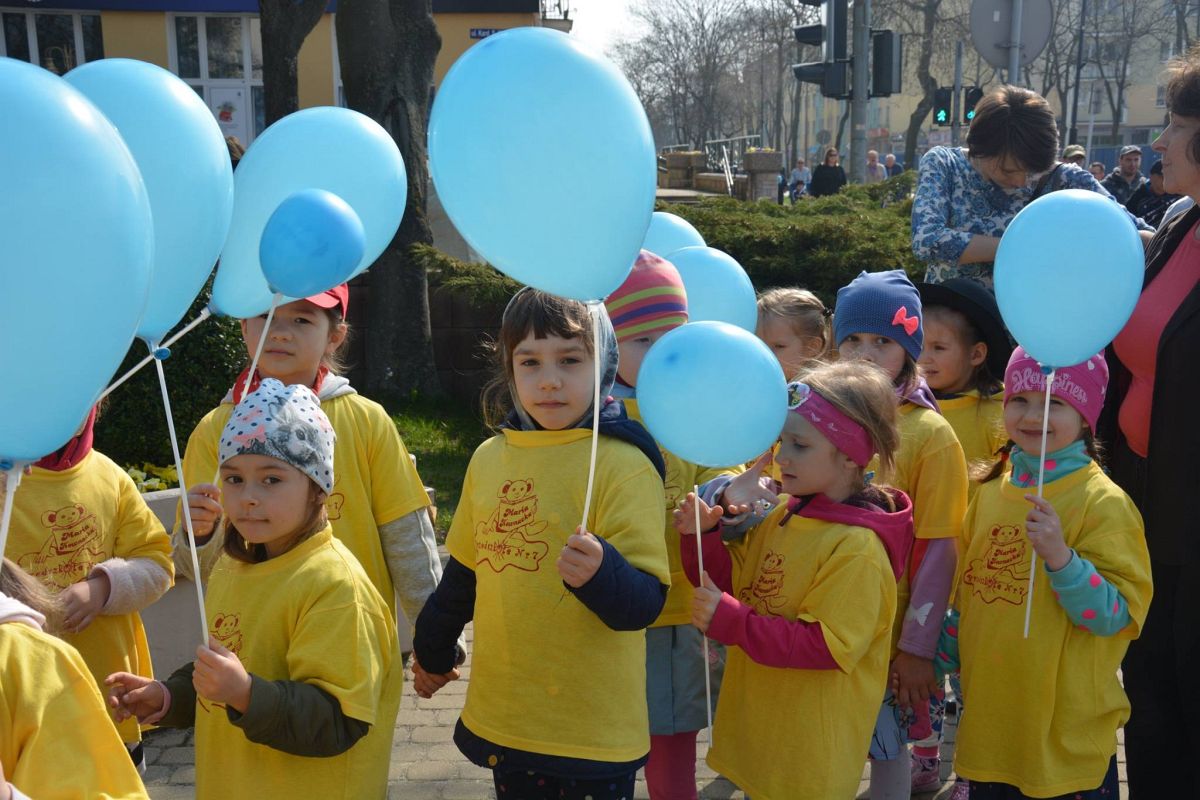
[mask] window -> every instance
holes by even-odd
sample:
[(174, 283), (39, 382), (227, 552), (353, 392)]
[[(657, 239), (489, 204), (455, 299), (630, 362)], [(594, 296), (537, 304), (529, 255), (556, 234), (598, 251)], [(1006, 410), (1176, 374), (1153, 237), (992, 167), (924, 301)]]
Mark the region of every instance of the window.
[(1155, 104), (1157, 108), (1165, 108), (1166, 92), (1166, 88), (1163, 86), (1158, 86), (1157, 89), (1156, 100)]
[(1103, 89), (1097, 88), (1092, 94), (1090, 113), (1095, 114), (1099, 114), (1103, 113), (1106, 98)]
[(0, 40), (0, 55), (37, 64), (59, 75), (63, 75), (78, 65), (104, 57), (101, 22), (99, 14), (78, 14), (53, 12), (4, 11), (0, 16), (4, 33)]
[(246, 146), (265, 128), (265, 105), (263, 93), (263, 62), (260, 18), (250, 15), (211, 14), (207, 15), (176, 15), (168, 18), (168, 55), (171, 69), (196, 90), (212, 109), (226, 136), (235, 136)]

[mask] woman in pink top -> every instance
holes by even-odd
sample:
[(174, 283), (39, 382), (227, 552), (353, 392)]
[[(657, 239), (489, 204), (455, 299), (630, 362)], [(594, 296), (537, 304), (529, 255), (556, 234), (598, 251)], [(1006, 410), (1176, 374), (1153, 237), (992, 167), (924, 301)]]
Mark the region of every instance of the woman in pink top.
[[(1200, 543), (1195, 504), (1200, 497), (1197, 458), (1200, 454), (1200, 427), (1197, 423), (1200, 383), (1200, 210), (1199, 204), (1161, 228), (1147, 248), (1145, 284), (1136, 309), (1108, 354), (1113, 376), (1101, 434), (1112, 447), (1110, 462), (1113, 477), (1134, 499), (1143, 515), (1153, 571), (1154, 597), (1140, 638), (1132, 643), (1123, 664), (1124, 685), (1133, 709), (1124, 736), (1131, 798), (1200, 797), (1200, 772), (1193, 767), (1200, 752), (1200, 683), (1195, 679), (1200, 657)], [(1166, 190), (1200, 199), (1200, 50), (1171, 63), (1166, 93), (1171, 122), (1152, 147), (1161, 156)]]

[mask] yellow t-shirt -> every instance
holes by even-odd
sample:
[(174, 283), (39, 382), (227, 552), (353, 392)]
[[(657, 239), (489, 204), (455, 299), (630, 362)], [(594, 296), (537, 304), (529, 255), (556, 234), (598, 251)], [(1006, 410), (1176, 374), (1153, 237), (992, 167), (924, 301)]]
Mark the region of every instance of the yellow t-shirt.
[[(707, 468), (688, 462), (660, 447), (666, 467), (665, 492), (665, 524), (664, 531), (671, 577), (671, 586), (663, 610), (651, 627), (690, 624), (693, 589), (683, 570), (680, 551), (681, 538), (674, 525), (673, 513), (683, 498), (696, 487), (722, 475), (736, 475), (744, 471), (744, 467)], [(642, 422), (635, 399), (624, 399), (629, 418)], [(694, 536), (689, 541), (689, 546), (695, 547)]]
[(778, 524), (787, 510), (784, 502), (739, 542), (731, 545), (733, 594), (759, 614), (820, 623), (826, 643), (840, 670), (809, 670), (768, 667), (752, 661), (740, 647), (729, 647), (708, 764), (755, 798), (853, 798), (887, 681), (890, 635), (896, 608), (896, 583), (885, 548), (876, 533), (866, 528), (794, 516), (782, 527)]
[[(334, 451), (335, 486), (325, 505), (335, 534), (356, 557), (394, 616), (395, 610), (394, 588), (380, 540), (379, 528), (430, 503), (410, 457), (391, 419), (380, 405), (355, 393), (324, 400), (321, 405), (337, 436)], [(184, 471), (188, 486), (213, 482), (217, 472), (219, 437), (233, 410), (234, 405), (225, 402), (202, 418), (189, 438), (184, 459)], [(181, 574), (191, 575), (190, 558), (179, 510), (175, 527), (176, 561)], [(221, 535), (217, 534), (201, 550), (201, 571), (206, 577), (220, 554)]]
[(87, 667), (76, 650), (53, 637), (17, 621), (0, 624), (0, 760), (7, 781), (34, 800), (78, 800), (83, 797), (104, 800), (146, 800), (147, 794), (111, 720)]
[[(94, 449), (71, 468), (56, 472), (35, 467), (30, 474), (23, 477), (14, 496), (13, 518), (4, 554), (56, 593), (87, 578), (93, 567), (109, 559), (148, 559), (174, 576), (170, 541), (162, 525), (142, 498), (131, 478), (109, 458)], [(146, 634), (138, 612), (115, 615), (99, 614), (82, 633), (61, 636), (79, 651), (100, 688), (105, 677), (118, 670), (153, 678), (153, 672)], [(140, 741), (139, 725), (132, 718), (118, 727), (125, 742)]]
[(350, 552), (327, 528), (280, 556), (254, 565), (223, 556), (213, 570), (205, 602), (210, 634), (237, 655), (248, 672), (268, 680), (289, 680), (314, 685), (338, 699), (343, 714), (371, 725), (369, 733), (343, 754), (321, 758), (296, 756), (251, 741), (230, 722), (223, 708), (197, 697), (195, 733), (197, 797), (269, 800), (304, 796), (353, 800), (386, 796), (391, 743), (400, 700), (402, 667), (393, 616)]
[[(451, 556), (476, 572), (474, 661), (462, 721), (476, 735), (499, 745), (542, 754), (622, 763), (644, 756), (650, 748), (645, 679), (645, 634), (641, 631), (614, 631), (567, 590), (556, 568), (556, 557), (581, 520), (591, 444), (591, 430), (574, 429), (559, 431), (506, 431), (484, 442), (472, 457), (447, 542)], [(670, 574), (662, 527), (664, 486), (649, 460), (633, 445), (602, 435), (599, 440), (594, 490), (587, 528), (617, 549), (631, 565), (669, 584)]]
[[(944, 418), (952, 427), (963, 449), (969, 468), (979, 463), (990, 464), (997, 460), (997, 453), (1007, 442), (1008, 438), (1003, 421), (1003, 391), (982, 400), (977, 391), (972, 390), (957, 397), (938, 401)], [(979, 485), (973, 480), (968, 487), (969, 497), (973, 496)]]
[[(918, 540), (960, 537), (968, 499), (968, 477), (963, 449), (949, 423), (939, 414), (927, 408), (904, 402), (898, 407), (898, 426), (901, 437), (900, 448), (896, 455), (896, 469), (888, 484), (905, 492), (912, 500), (915, 536)], [(897, 610), (893, 633), (892, 652), (896, 653), (910, 594), (911, 571), (907, 566), (897, 586)], [(878, 470), (878, 461), (875, 457), (868, 468)]]
[(1095, 788), (1100, 784), (1117, 745), (1115, 732), (1128, 718), (1130, 706), (1116, 675), (1130, 640), (1138, 636), (1151, 599), (1151, 571), (1141, 518), (1132, 501), (1094, 464), (1045, 485), (1045, 495), (1059, 514), (1066, 544), (1091, 563), (1127, 600), (1132, 622), (1116, 636), (1103, 637), (1076, 628), (1055, 598), (1042, 562), (1037, 562), (1029, 638), (1024, 638), (1025, 601), (1033, 551), (1023, 527), (1030, 505), (1023, 497), (1032, 490), (1014, 487), (1006, 474), (982, 486), (972, 502), (965, 529), (964, 555), (959, 564), (959, 638), (963, 692), (971, 707), (959, 728), (955, 769), (970, 780), (1001, 782), (1017, 786), (1026, 796), (1047, 797)]

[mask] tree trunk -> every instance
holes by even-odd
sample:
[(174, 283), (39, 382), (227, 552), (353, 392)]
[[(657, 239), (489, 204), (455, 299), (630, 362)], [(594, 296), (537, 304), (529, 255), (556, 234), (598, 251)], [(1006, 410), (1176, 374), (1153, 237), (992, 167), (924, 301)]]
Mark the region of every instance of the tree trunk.
[(435, 59), (442, 43), (433, 21), (431, 0), (341, 0), (338, 10), (337, 31), (342, 79), (348, 106), (378, 121), (396, 141), (407, 169), (408, 185), (407, 205), (401, 226), (387, 249), (364, 278), (370, 289), (368, 300), (369, 321), (365, 344), (366, 391), (380, 397), (402, 397), (417, 393), (436, 396), (442, 393), (433, 357), (426, 273), (411, 257), (412, 244), (432, 244), (432, 235), (426, 216), (427, 185), (427, 135)]
[(936, 91), (938, 85), (930, 70), (933, 51), (934, 31), (938, 18), (939, 0), (927, 0), (923, 7), (923, 34), (920, 38), (920, 51), (917, 69), (917, 78), (923, 90), (922, 97), (912, 114), (906, 131), (904, 161), (906, 168), (915, 168), (917, 138), (921, 127), (933, 107)]
[(262, 46), (265, 123), (269, 126), (281, 118), (299, 109), (298, 88), (298, 54), (305, 39), (323, 15), (328, 0), (259, 0)]

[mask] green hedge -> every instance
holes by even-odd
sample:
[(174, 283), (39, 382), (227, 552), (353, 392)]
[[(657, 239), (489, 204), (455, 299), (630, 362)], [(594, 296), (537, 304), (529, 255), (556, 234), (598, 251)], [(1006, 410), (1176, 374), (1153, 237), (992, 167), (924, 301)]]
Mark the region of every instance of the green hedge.
[[(707, 199), (697, 204), (658, 204), (657, 209), (675, 214), (695, 225), (710, 246), (726, 251), (741, 263), (758, 289), (796, 285), (813, 291), (831, 304), (838, 290), (863, 270), (905, 269), (914, 280), (922, 279), (925, 267), (913, 257), (910, 242), (911, 197), (917, 174), (910, 170), (881, 184), (847, 186), (838, 195), (782, 206), (768, 199), (750, 203), (730, 198)], [(503, 304), (521, 285), (486, 264), (462, 262), (428, 245), (414, 245), (413, 256), (428, 271), (430, 287), (443, 287), (467, 294), (477, 304)]]
[[(247, 360), (237, 320), (212, 316), (171, 346), (171, 356), (163, 362), (181, 454), (192, 430), (201, 417), (218, 404)], [(152, 362), (111, 394), (96, 428), (96, 447), (120, 464), (143, 464), (174, 465), (156, 370)], [(148, 353), (142, 340), (136, 340), (113, 379), (122, 375)], [(210, 297), (207, 287), (184, 317), (185, 323), (194, 319), (208, 303)]]

